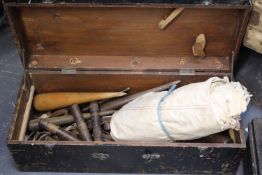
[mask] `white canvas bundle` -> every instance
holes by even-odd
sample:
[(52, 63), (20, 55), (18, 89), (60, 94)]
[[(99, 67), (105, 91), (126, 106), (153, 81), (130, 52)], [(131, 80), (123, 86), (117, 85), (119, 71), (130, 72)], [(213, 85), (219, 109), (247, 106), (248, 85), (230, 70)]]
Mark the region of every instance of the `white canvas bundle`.
[[(239, 129), (240, 114), (245, 111), (250, 100), (250, 95), (245, 88), (239, 82), (229, 82), (228, 78), (223, 78), (213, 77), (204, 82), (190, 84), (177, 89), (167, 95), (168, 91), (148, 93), (132, 101), (123, 107), (112, 116), (111, 124), (111, 135), (115, 141), (160, 141), (183, 140), (188, 140), (195, 139), (226, 130), (230, 128)], [(159, 104), (161, 99), (164, 100)]]

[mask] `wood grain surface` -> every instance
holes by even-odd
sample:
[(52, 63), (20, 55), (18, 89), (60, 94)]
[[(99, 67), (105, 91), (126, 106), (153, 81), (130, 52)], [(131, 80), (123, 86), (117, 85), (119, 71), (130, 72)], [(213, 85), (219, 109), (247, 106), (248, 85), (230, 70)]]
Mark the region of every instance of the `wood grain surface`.
[[(170, 69), (172, 64), (174, 69), (180, 64), (175, 64), (177, 57), (181, 57), (194, 58), (191, 47), (194, 43), (196, 36), (203, 32), (206, 36), (207, 44), (205, 49), (207, 58), (198, 62), (199, 66), (204, 68), (212, 62), (209, 57), (216, 57), (224, 59), (228, 56), (231, 57), (232, 50), (234, 50), (236, 33), (240, 26), (242, 9), (203, 9), (185, 8), (181, 14), (177, 18), (165, 31), (158, 28), (159, 21), (171, 13), (173, 8), (140, 8), (116, 7), (108, 8), (98, 7), (94, 8), (60, 7), (45, 8), (35, 7), (30, 8), (20, 7), (19, 11), (22, 27), (25, 32), (26, 47), (30, 56), (29, 65), (37, 58), (37, 66), (44, 68), (48, 67), (53, 68), (63, 65), (66, 67), (72, 66), (68, 60), (75, 57), (82, 57), (82, 63), (78, 64), (77, 67), (89, 68), (97, 62), (96, 68), (106, 67), (105, 64), (116, 64), (115, 69), (130, 69), (130, 66), (126, 67), (126, 63), (125, 59), (136, 58), (141, 58), (140, 63), (145, 66), (140, 69), (145, 69), (154, 68), (160, 65), (160, 69)], [(230, 65), (227, 61), (226, 65)]]

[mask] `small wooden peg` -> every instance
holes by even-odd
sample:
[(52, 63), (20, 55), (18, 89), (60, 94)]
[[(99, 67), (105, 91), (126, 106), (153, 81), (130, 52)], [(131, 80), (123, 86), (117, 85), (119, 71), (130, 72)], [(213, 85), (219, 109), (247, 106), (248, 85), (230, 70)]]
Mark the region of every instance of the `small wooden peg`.
[(25, 111), (23, 117), (22, 126), (21, 124), (21, 129), (20, 131), (18, 140), (21, 141), (23, 141), (24, 140), (26, 131), (27, 125), (29, 118), (32, 105), (33, 97), (35, 90), (35, 86), (31, 86), (30, 89), (29, 96), (26, 106)]
[(165, 27), (173, 21), (184, 9), (185, 8), (178, 8), (174, 10), (166, 19), (162, 19), (159, 23), (158, 25), (160, 29), (163, 29), (161, 30), (165, 29)]
[(204, 34), (199, 34), (196, 39), (195, 42), (192, 47), (193, 55), (197, 57), (203, 57), (205, 56), (205, 52), (204, 50), (206, 45), (206, 41), (205, 36)]

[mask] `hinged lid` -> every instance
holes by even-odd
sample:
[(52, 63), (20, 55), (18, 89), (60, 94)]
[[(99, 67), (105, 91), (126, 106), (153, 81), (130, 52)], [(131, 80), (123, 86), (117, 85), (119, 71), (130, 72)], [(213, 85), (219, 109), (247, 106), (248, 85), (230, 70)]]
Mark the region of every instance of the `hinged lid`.
[[(219, 4), (149, 4), (109, 5), (82, 3), (49, 4), (37, 3), (7, 3), (6, 8), (12, 28), (15, 34), (23, 63), (26, 69), (65, 70), (73, 68), (73, 70), (88, 70), (157, 71), (161, 72), (170, 71), (180, 71), (181, 74), (188, 73), (195, 73), (195, 71), (230, 72), (233, 51), (237, 54), (241, 43), (248, 18), (250, 8), (249, 4), (242, 5), (237, 1), (239, 3)], [(194, 57), (192, 51), (192, 47), (195, 42), (197, 36), (202, 33), (206, 36), (205, 57)], [(161, 20), (167, 19), (177, 7), (183, 8), (180, 14), (175, 17), (164, 29), (160, 29), (158, 25)]]

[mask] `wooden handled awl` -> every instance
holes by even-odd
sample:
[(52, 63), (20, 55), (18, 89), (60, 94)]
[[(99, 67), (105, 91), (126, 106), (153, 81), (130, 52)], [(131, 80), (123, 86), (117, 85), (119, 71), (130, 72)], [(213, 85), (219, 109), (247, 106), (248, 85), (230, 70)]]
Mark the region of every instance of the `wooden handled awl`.
[(34, 108), (38, 111), (47, 111), (70, 106), (74, 104), (80, 104), (89, 102), (94, 101), (111, 98), (115, 97), (119, 97), (127, 94), (123, 92), (87, 92), (89, 93), (81, 92), (54, 92), (52, 93), (47, 93), (37, 94), (34, 99)]

